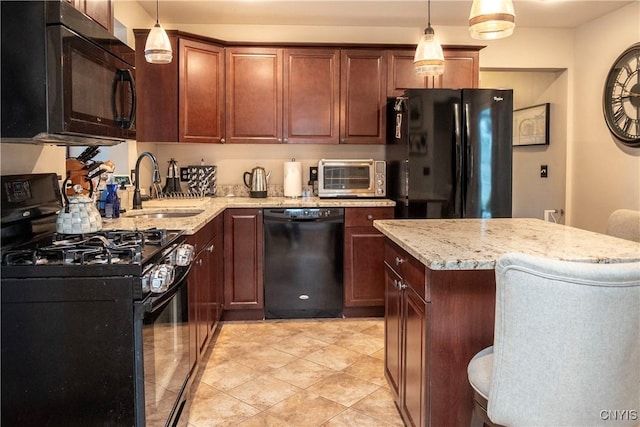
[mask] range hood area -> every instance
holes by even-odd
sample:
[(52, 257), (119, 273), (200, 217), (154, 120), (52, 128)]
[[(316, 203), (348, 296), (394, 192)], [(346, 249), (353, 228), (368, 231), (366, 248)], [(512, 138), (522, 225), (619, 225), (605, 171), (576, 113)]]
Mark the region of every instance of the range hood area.
[(100, 25), (65, 1), (2, 1), (1, 6), (1, 35), (2, 39), (1, 64), (2, 104), (0, 138), (1, 142), (44, 144), (67, 146), (116, 145), (128, 139), (135, 139), (135, 52)]

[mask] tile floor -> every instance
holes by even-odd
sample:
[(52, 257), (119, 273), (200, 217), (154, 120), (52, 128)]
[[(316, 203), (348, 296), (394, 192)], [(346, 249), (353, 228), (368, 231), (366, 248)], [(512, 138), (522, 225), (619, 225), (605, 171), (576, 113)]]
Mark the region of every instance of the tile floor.
[(250, 322), (223, 322), (213, 342), (206, 365), (202, 366), (192, 388), (193, 397), (188, 419), (188, 427), (231, 426), (262, 426), (329, 427), (340, 426), (359, 427), (369, 426), (382, 427), (403, 425), (384, 378), (383, 368), (384, 354), (383, 350), (384, 328), (382, 319), (361, 319), (274, 320)]

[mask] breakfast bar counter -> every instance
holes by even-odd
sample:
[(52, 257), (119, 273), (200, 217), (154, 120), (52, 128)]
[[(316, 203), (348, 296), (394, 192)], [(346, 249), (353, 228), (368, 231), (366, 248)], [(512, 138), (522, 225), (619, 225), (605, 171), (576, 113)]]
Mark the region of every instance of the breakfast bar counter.
[(495, 300), (495, 261), (506, 252), (519, 252), (557, 259), (596, 263), (616, 263), (640, 260), (640, 243), (534, 219), (457, 219), (453, 220), (426, 219), (422, 220), (374, 220), (374, 227), (385, 235), (385, 376), (405, 424), (416, 426), (470, 426), (473, 403), (472, 392), (467, 377), (466, 365), (477, 352), (493, 344)]
[(503, 219), (389, 220), (374, 221), (374, 226), (391, 240), (430, 269), (439, 270), (493, 269), (497, 258), (506, 252), (519, 252), (561, 260), (602, 263), (632, 262), (640, 260), (640, 243), (536, 219), (518, 218)]

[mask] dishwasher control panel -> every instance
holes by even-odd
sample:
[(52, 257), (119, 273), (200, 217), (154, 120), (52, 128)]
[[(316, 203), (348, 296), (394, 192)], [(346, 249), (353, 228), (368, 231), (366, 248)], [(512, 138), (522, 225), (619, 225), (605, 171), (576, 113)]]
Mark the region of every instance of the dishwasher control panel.
[(288, 208), (286, 209), (264, 209), (264, 216), (266, 221), (269, 218), (275, 218), (293, 220), (312, 220), (335, 219), (344, 217), (344, 208)]

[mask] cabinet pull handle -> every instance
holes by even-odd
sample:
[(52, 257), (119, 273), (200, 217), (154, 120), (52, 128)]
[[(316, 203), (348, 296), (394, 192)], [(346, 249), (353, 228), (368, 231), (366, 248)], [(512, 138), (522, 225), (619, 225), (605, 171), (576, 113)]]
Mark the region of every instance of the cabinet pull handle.
[(198, 266), (202, 266), (203, 262), (203, 260), (202, 259), (198, 259), (196, 262), (196, 263)]
[(400, 289), (400, 284), (397, 279), (394, 279), (393, 281), (393, 285), (395, 289)]
[(373, 215), (372, 214), (368, 214), (367, 217), (368, 220), (372, 220), (373, 219)]
[(209, 246), (208, 246), (206, 250), (209, 252), (213, 252), (214, 250), (214, 245), (212, 244)]
[(403, 259), (399, 257), (396, 257), (395, 260), (396, 265), (399, 265), (404, 263), (405, 261), (406, 263), (406, 259)]

